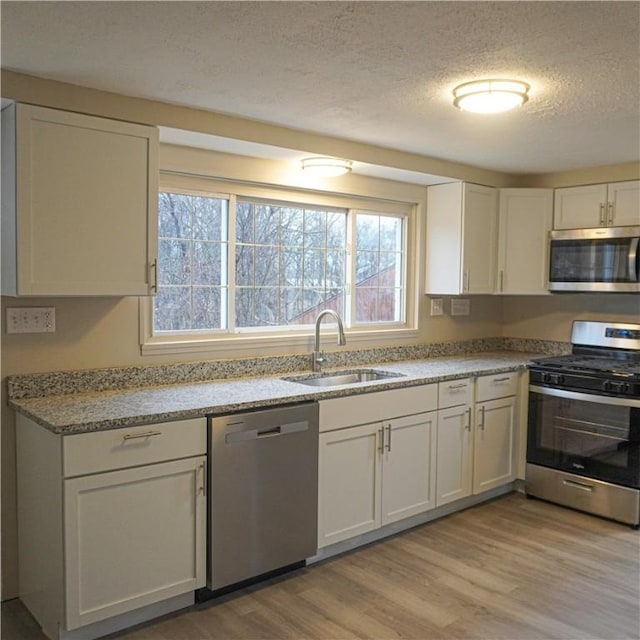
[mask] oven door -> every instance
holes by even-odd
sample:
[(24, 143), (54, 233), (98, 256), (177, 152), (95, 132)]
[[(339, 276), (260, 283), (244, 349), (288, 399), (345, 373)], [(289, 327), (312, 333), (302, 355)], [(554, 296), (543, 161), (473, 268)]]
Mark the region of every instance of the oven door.
[(566, 471), (630, 487), (640, 488), (640, 400), (571, 391), (541, 386), (531, 385), (529, 389), (529, 406), (527, 452), (527, 462)]

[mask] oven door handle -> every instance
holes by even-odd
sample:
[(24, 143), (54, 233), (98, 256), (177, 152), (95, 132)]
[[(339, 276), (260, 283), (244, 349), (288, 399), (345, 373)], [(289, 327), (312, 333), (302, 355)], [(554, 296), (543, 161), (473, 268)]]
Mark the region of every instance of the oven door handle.
[(635, 407), (640, 408), (640, 400), (623, 397), (620, 398), (616, 397), (605, 396), (593, 393), (584, 393), (538, 386), (534, 385), (529, 385), (529, 391), (531, 392), (567, 399), (604, 404), (628, 407)]
[(638, 282), (640, 279), (640, 274), (638, 271), (638, 250), (640, 242), (639, 236), (631, 239), (628, 256), (628, 276), (630, 282)]

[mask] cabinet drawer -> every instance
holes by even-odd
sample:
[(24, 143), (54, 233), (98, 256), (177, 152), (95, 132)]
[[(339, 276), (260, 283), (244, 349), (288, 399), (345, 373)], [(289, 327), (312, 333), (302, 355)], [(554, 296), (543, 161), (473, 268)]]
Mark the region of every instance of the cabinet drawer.
[(438, 407), (441, 409), (465, 404), (469, 404), (473, 402), (473, 382), (471, 378), (465, 378), (441, 382), (438, 385)]
[(63, 463), (64, 477), (69, 477), (148, 464), (162, 461), (206, 454), (206, 417), (191, 419), (79, 434), (63, 437)]
[(437, 409), (437, 384), (431, 384), (351, 396), (319, 401), (319, 410), (320, 432), (327, 431), (409, 415), (431, 411)]
[(477, 379), (476, 394), (476, 402), (481, 402), (487, 400), (510, 396), (517, 394), (518, 376), (518, 372), (507, 372), (488, 376), (482, 376)]

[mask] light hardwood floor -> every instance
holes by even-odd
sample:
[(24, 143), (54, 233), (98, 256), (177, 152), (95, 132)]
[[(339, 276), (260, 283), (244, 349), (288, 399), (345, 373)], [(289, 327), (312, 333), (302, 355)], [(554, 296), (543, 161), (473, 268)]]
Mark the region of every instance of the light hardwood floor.
[[(412, 638), (417, 640), (438, 639), (571, 640), (640, 638), (640, 534), (626, 526), (527, 498), (519, 494), (511, 494), (343, 555), (150, 623), (109, 637), (113, 640), (158, 640), (333, 639), (364, 638), (377, 639)], [(3, 621), (19, 618), (16, 635), (2, 633), (3, 640), (39, 640), (44, 637), (27, 629), (28, 621), (19, 604), (5, 603)]]

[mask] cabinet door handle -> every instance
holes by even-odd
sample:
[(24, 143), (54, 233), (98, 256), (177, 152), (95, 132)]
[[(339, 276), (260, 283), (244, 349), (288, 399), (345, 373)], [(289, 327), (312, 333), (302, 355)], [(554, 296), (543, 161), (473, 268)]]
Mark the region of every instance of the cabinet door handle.
[(123, 436), (123, 440), (126, 441), (136, 439), (145, 438), (162, 435), (162, 432), (156, 431), (149, 431), (144, 433), (136, 434), (127, 434)]
[(149, 268), (149, 287), (152, 292), (157, 293), (158, 291), (158, 262), (156, 258), (154, 261), (150, 263)]
[(391, 437), (392, 429), (391, 424), (388, 424), (387, 427), (388, 438), (387, 445), (387, 451), (391, 453)]
[(599, 222), (600, 226), (605, 226), (606, 224), (605, 209), (605, 205), (604, 203), (600, 203), (600, 211)]
[(469, 408), (465, 411), (467, 418), (466, 424), (464, 428), (468, 431), (470, 432), (471, 430), (471, 408)]
[(483, 430), (485, 429), (485, 408), (483, 405), (479, 410), (479, 414), (478, 427)]
[(465, 388), (467, 387), (467, 383), (463, 383), (459, 384), (454, 384), (448, 385), (448, 389), (452, 390)]
[(607, 221), (608, 225), (613, 225), (614, 219), (614, 203), (612, 202), (608, 202), (608, 219)]
[(378, 450), (380, 453), (384, 453), (384, 425), (378, 430), (379, 442)]
[(504, 272), (505, 271), (501, 270), (500, 271), (499, 278), (500, 276), (499, 288), (500, 292), (503, 292), (504, 288)]
[(201, 494), (206, 497), (207, 491), (206, 486), (207, 488), (206, 469), (206, 462), (204, 461), (198, 465), (198, 471), (201, 472), (201, 484), (198, 488), (197, 495)]
[(496, 383), (506, 382), (510, 380), (510, 377), (502, 377), (500, 378), (494, 378), (493, 382)]

